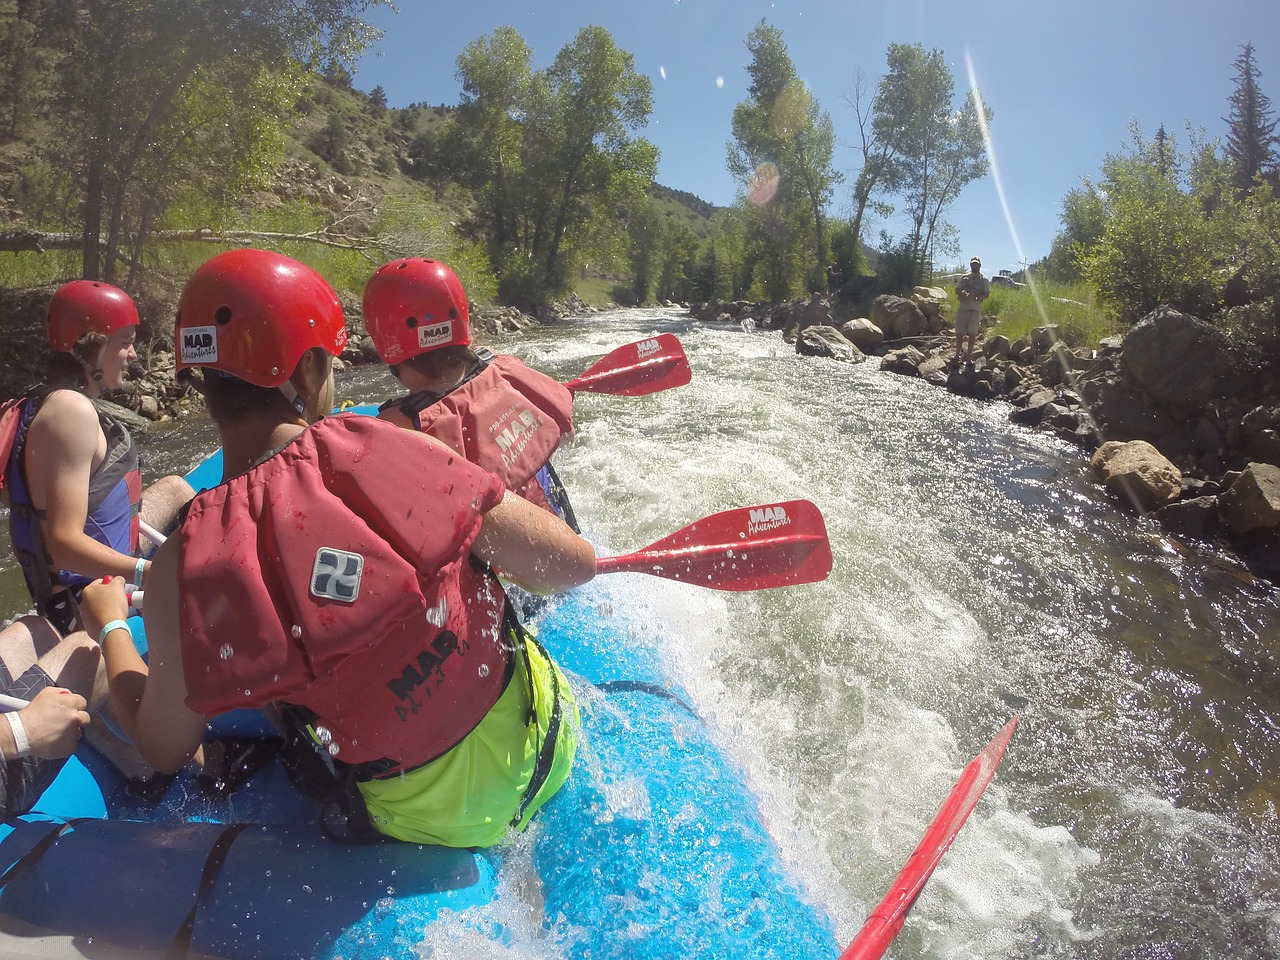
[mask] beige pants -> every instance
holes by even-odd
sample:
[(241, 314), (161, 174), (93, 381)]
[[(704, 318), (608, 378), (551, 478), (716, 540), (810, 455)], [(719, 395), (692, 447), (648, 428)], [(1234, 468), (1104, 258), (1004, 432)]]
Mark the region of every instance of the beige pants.
[(982, 316), (981, 307), (961, 304), (957, 310), (955, 322), (955, 331), (957, 336), (975, 336), (979, 333)]

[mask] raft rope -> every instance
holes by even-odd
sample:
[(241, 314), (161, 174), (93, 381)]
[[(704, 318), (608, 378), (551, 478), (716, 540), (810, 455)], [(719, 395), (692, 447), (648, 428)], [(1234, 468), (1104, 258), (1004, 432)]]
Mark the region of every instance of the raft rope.
[(245, 823), (238, 823), (227, 826), (219, 835), (212, 846), (206, 859), (194, 901), (183, 923), (175, 935), (165, 955), (167, 960), (182, 960), (188, 955), (200, 906), (212, 889), (218, 874), (235, 840), (251, 824)]
[(661, 685), (649, 682), (630, 680), (613, 680), (594, 684), (598, 689), (606, 693), (625, 692), (639, 692), (665, 699), (681, 707), (696, 719), (700, 719), (694, 708), (681, 697)]
[(0, 890), (7, 886), (10, 882), (37, 862), (52, 845), (63, 835), (77, 824), (93, 818), (78, 818), (72, 820), (53, 824), (51, 829), (42, 837), (5, 871), (0, 877)]
[[(222, 866), (236, 838), (252, 824), (238, 823), (227, 826), (214, 841), (206, 858), (193, 904), (165, 954), (166, 960), (183, 960), (189, 953), (199, 909), (212, 889)], [(65, 822), (56, 823), (0, 876), (0, 891), (36, 863), (61, 837), (81, 824), (99, 822), (101, 818), (76, 818)]]

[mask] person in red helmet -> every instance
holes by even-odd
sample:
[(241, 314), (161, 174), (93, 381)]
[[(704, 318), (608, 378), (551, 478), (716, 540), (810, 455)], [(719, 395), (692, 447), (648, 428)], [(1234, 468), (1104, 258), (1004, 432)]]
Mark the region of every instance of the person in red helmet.
[(176, 770), (198, 745), (207, 717), (241, 706), (261, 706), (279, 715), (288, 736), (329, 768), (349, 802), (343, 812), (396, 839), (467, 847), (490, 845), (524, 824), (567, 778), (575, 749), (574, 705), (561, 671), (514, 620), (494, 571), (540, 592), (565, 589), (595, 576), (594, 550), (562, 523), (518, 497), (505, 496), (501, 481), (427, 436), (409, 433), (374, 417), (327, 414), (333, 402), (332, 361), (348, 339), (341, 307), (330, 286), (310, 268), (279, 254), (241, 249), (216, 256), (195, 271), (180, 297), (176, 329), (178, 369), (200, 371), (200, 387), (223, 444), (225, 482), (194, 497), (176, 535), (160, 549), (148, 582), (146, 620), (151, 667), (142, 663), (120, 618), (126, 599), (118, 583), (94, 583), (84, 592), (88, 621), (102, 631), (113, 700), (144, 756), (161, 769)]
[[(17, 409), (17, 432), (3, 472), (11, 542), (38, 613), (0, 630), (0, 650), (7, 651), (0, 675), (6, 692), (26, 699), (55, 683), (71, 687), (93, 713), (105, 709), (108, 721), (87, 727), (90, 741), (130, 778), (129, 791), (143, 801), (157, 801), (167, 783), (110, 729), (106, 679), (93, 639), (83, 634), (78, 605), (84, 585), (97, 576), (112, 575), (142, 586), (148, 564), (139, 550), (140, 515), (162, 530), (193, 491), (180, 476), (165, 477), (142, 492), (138, 448), (126, 427), (100, 402), (105, 391), (122, 388), (134, 351), (140, 316), (132, 299), (120, 288), (96, 281), (77, 280), (58, 287), (47, 306), (47, 337), (52, 350), (45, 383), (28, 391)], [(56, 765), (5, 754), (5, 796), (33, 801)], [(63, 679), (59, 673), (68, 661), (77, 665)]]
[(46, 332), (53, 351), (44, 384), (28, 392), (4, 476), (9, 503), (11, 541), (37, 609), (64, 636), (80, 628), (76, 608), (80, 590), (90, 579), (113, 574), (141, 587), (148, 562), (139, 554), (139, 528), (142, 515), (157, 529), (163, 529), (193, 492), (181, 477), (165, 477), (142, 492), (137, 446), (126, 428), (99, 402), (105, 391), (122, 388), (129, 364), (137, 359), (134, 346), (140, 317), (133, 301), (123, 290), (105, 283), (80, 279), (61, 286), (49, 300)]
[(563, 439), (572, 435), (572, 393), (561, 384), (512, 357), (471, 347), (468, 299), (459, 278), (445, 263), (423, 258), (405, 258), (382, 265), (368, 280), (363, 295), (363, 319), (380, 357), (410, 394), (385, 401), (378, 416), (393, 423), (434, 436), (476, 464), (498, 475), (510, 490), (561, 517), (576, 533), (579, 529), (566, 493), (549, 460)]

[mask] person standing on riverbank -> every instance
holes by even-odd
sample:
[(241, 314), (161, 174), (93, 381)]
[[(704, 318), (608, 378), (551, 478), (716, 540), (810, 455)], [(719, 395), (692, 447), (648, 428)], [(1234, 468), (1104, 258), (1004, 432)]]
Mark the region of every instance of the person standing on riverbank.
[(955, 353), (953, 360), (956, 364), (960, 363), (963, 340), (964, 346), (964, 362), (972, 364), (976, 340), (980, 332), (982, 317), (982, 302), (991, 294), (991, 283), (981, 272), (981, 260), (975, 255), (970, 262), (970, 273), (960, 278), (955, 285), (959, 302), (955, 322)]
[(498, 475), (507, 488), (560, 517), (577, 533), (577, 522), (567, 496), (549, 460), (564, 438), (572, 436), (572, 393), (559, 382), (511, 357), (471, 347), (468, 298), (460, 280), (447, 264), (422, 258), (406, 258), (383, 265), (368, 280), (363, 295), (363, 319), (377, 350), (395, 378), (410, 392), (408, 396), (390, 399), (380, 406), (379, 417), (400, 426), (429, 434), (483, 468)]
[(27, 392), (13, 447), (4, 471), (11, 541), (38, 612), (64, 637), (81, 628), (77, 607), (82, 587), (92, 579), (112, 574), (141, 587), (149, 563), (139, 554), (139, 529), (143, 512), (151, 526), (164, 530), (194, 492), (182, 477), (168, 476), (142, 492), (139, 451), (128, 429), (100, 403), (105, 391), (120, 389), (136, 356), (135, 343), (139, 322), (137, 307), (125, 291), (99, 281), (79, 280), (62, 285), (54, 294), (47, 309), (47, 337), (52, 350), (45, 383)]

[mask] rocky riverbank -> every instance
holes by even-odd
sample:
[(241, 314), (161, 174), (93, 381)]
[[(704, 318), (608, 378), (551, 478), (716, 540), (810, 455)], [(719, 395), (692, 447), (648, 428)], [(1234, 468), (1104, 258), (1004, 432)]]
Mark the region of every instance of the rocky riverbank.
[(1110, 338), (1087, 350), (1069, 348), (1049, 325), (1014, 343), (1000, 336), (987, 338), (972, 366), (953, 364), (954, 341), (946, 316), (946, 292), (920, 286), (910, 298), (879, 296), (871, 304), (870, 316), (855, 316), (848, 306), (821, 296), (781, 305), (713, 301), (690, 309), (698, 320), (739, 323), (746, 329), (780, 330), (798, 353), (855, 362), (877, 359), (882, 369), (918, 378), (961, 395), (1008, 405), (1012, 421), (1068, 439), (1088, 454), (1095, 475), (1123, 506), (1151, 518), (1193, 549), (1225, 549), (1235, 554), (1258, 577), (1280, 584), (1280, 386), (1274, 376), (1242, 376), (1230, 346), (1215, 326), (1162, 306), (1120, 337)]

